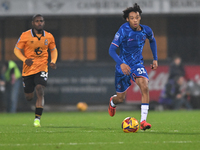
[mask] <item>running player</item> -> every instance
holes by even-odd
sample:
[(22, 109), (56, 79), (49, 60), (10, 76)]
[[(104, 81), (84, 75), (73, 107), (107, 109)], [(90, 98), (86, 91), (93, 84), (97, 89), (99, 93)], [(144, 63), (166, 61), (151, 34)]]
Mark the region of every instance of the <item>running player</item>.
[[(123, 12), (123, 17), (127, 22), (122, 25), (117, 32), (110, 46), (109, 51), (110, 56), (116, 61), (115, 80), (116, 95), (112, 96), (110, 100), (108, 111), (110, 116), (114, 116), (116, 111), (116, 105), (124, 101), (126, 96), (127, 90), (131, 84), (130, 79), (132, 79), (139, 87), (141, 91), (142, 96), (141, 101), (141, 112), (140, 129), (143, 130), (150, 129), (152, 125), (146, 122), (149, 106), (149, 97), (148, 80), (149, 80), (147, 72), (143, 64), (143, 59), (142, 52), (145, 41), (147, 39), (149, 40), (152, 53), (154, 58), (153, 60), (153, 64), (151, 64), (151, 69), (157, 69), (158, 65), (157, 58), (157, 50), (156, 41), (153, 34), (151, 28), (145, 25), (140, 25), (141, 15), (142, 11), (136, 2), (133, 7), (126, 8)], [(120, 50), (120, 54), (119, 55), (115, 52), (119, 46)]]
[[(26, 99), (29, 101), (33, 100), (34, 94), (34, 89), (36, 92), (37, 98), (36, 102), (35, 115), (34, 126), (36, 127), (40, 127), (40, 119), (43, 111), (44, 101), (44, 90), (47, 84), (48, 74), (48, 49), (50, 50), (51, 54), (51, 60), (50, 64), (51, 68), (56, 69), (56, 65), (57, 55), (58, 55), (54, 37), (53, 36), (52, 34), (42, 29), (44, 28), (45, 22), (43, 16), (40, 14), (38, 14), (33, 16), (32, 21), (32, 26), (33, 28), (29, 30), (22, 33), (14, 49), (14, 53), (19, 59), (23, 61), (23, 68), (22, 73), (24, 90)], [(21, 52), (23, 49), (23, 53)]]

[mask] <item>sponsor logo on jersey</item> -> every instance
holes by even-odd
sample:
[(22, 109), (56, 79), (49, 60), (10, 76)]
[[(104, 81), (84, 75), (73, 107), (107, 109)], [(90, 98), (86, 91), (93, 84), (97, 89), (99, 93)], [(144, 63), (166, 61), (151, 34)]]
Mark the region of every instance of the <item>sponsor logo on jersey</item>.
[(133, 41), (135, 39), (128, 39), (128, 41)]
[(41, 47), (37, 47), (39, 48), (35, 49), (35, 53), (38, 55), (40, 55), (42, 52), (42, 48)]

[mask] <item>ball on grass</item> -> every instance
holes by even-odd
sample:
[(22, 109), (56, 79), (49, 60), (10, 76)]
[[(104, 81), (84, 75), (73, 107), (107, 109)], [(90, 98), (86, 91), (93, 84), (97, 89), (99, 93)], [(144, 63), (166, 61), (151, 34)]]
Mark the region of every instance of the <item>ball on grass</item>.
[(88, 105), (84, 102), (81, 102), (77, 103), (77, 109), (80, 111), (86, 111), (88, 107)]

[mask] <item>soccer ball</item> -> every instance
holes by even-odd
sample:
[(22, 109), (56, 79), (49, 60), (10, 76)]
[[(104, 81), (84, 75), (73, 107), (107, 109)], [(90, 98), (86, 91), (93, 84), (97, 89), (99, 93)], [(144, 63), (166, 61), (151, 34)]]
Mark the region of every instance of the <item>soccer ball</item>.
[(134, 118), (132, 117), (128, 117), (124, 119), (122, 123), (122, 130), (126, 133), (134, 133), (138, 131), (139, 129), (139, 124), (137, 120)]
[(80, 111), (86, 111), (88, 107), (88, 105), (84, 102), (81, 102), (77, 103), (77, 109)]

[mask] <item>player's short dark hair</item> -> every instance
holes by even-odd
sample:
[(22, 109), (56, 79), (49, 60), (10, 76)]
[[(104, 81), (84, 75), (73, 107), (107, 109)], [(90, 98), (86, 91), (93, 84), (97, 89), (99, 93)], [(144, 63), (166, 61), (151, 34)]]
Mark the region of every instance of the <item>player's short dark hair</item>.
[(45, 18), (40, 14), (36, 14), (32, 17), (32, 21), (35, 21), (33, 20), (37, 17), (41, 17)]
[(126, 21), (126, 18), (128, 18), (130, 12), (139, 12), (139, 13), (141, 17), (142, 11), (143, 10), (141, 10), (139, 5), (136, 3), (132, 6), (134, 7), (129, 7), (124, 10), (123, 12), (124, 14), (123, 13), (123, 17)]

